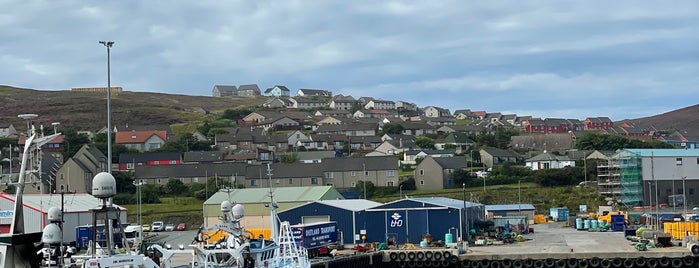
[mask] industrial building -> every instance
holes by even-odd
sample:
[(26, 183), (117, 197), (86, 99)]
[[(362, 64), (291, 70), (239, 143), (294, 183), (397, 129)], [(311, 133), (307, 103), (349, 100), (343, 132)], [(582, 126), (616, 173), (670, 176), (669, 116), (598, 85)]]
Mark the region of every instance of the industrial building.
[[(245, 216), (240, 223), (248, 228), (270, 228), (269, 188), (247, 188), (245, 189), (223, 189), (217, 192), (204, 202), (203, 207), (204, 226), (210, 226), (220, 222), (219, 218), (222, 214), (220, 208), (221, 202), (227, 200), (235, 204), (242, 204), (245, 209)], [(316, 186), (314, 187), (283, 187), (273, 188), (273, 196), (279, 212), (311, 202), (321, 200), (331, 200), (344, 199), (340, 193), (332, 186)]]
[(535, 209), (534, 205), (530, 204), (505, 204), (501, 205), (485, 205), (485, 209), (487, 214), (487, 218), (490, 219), (501, 217), (518, 216), (525, 216), (529, 224), (534, 224)]
[(462, 237), (462, 233), (469, 239), (469, 231), (477, 220), (484, 220), (485, 214), (485, 208), (482, 204), (442, 197), (428, 197), (426, 198), (407, 198), (398, 200), (365, 210), (367, 214), (360, 233), (365, 230), (366, 242), (386, 242), (399, 244), (408, 243), (418, 244), (422, 240), (424, 235), (428, 234), (432, 236), (434, 240), (443, 240), (447, 233), (451, 233), (453, 237)]
[[(63, 200), (63, 216), (64, 220), (63, 227), (63, 242), (70, 242), (75, 241), (76, 236), (75, 234), (77, 226), (86, 225), (92, 225), (93, 217), (91, 209), (99, 209), (102, 205), (102, 200), (88, 194), (65, 194)], [(49, 208), (54, 207), (61, 208), (61, 194), (26, 194), (22, 196), (25, 232), (29, 233), (34, 232), (42, 232), (43, 228), (48, 224), (47, 215)], [(8, 233), (11, 225), (15, 203), (15, 195), (0, 193), (0, 232), (4, 233)], [(127, 216), (126, 209), (116, 205), (120, 212), (119, 219), (122, 223), (127, 223)]]
[(626, 149), (618, 152), (607, 161), (600, 160), (597, 167), (598, 175), (598, 185), (600, 193), (611, 203), (617, 203), (630, 208), (644, 206), (654, 206), (658, 204), (668, 204), (670, 196), (683, 195), (687, 205), (691, 207), (699, 203), (699, 154), (699, 150), (677, 149)]
[(339, 230), (338, 238), (342, 243), (353, 244), (357, 242), (356, 235), (360, 234), (360, 230), (365, 229), (367, 218), (366, 209), (381, 205), (381, 203), (363, 199), (348, 199), (346, 200), (320, 200), (308, 203), (280, 212), (279, 216), (282, 221), (288, 221), (292, 224), (304, 224), (318, 222), (335, 221)]

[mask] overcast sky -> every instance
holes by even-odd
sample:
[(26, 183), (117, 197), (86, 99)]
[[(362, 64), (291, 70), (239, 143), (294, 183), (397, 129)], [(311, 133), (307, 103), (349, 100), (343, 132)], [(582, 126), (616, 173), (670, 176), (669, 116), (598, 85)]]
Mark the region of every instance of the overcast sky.
[(326, 89), (338, 94), (414, 102), (420, 106), (432, 105), (450, 109), (467, 109), (547, 117), (579, 118), (606, 116), (616, 120), (649, 116), (697, 104), (699, 97), (699, 1), (372, 1), (136, 1), (0, 1), (0, 84), (44, 90), (77, 87), (106, 86), (106, 48), (98, 44), (99, 40), (115, 41), (111, 53), (111, 84), (127, 90), (210, 96), (214, 84), (258, 84), (262, 90), (278, 84), (287, 86), (294, 95), (299, 88)]

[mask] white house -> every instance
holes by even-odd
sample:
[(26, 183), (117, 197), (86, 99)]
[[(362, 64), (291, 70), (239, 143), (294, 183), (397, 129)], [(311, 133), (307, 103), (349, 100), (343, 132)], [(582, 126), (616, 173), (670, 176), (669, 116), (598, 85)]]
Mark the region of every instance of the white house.
[(550, 169), (558, 169), (566, 167), (575, 167), (575, 161), (570, 159), (566, 156), (559, 156), (546, 152), (543, 153), (529, 159), (525, 160), (525, 165), (533, 170)]

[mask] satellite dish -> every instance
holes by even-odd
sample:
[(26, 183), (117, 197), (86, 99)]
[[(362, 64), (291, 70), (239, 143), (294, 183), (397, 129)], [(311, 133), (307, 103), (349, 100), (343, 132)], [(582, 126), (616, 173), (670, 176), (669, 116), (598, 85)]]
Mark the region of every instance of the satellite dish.
[(241, 204), (236, 204), (233, 208), (233, 215), (234, 219), (240, 219), (244, 217), (245, 211), (244, 206)]
[(62, 219), (62, 212), (59, 208), (55, 207), (50, 207), (47, 214), (47, 219), (48, 217), (49, 222), (60, 222)]
[(45, 244), (57, 244), (62, 243), (62, 232), (58, 225), (54, 224), (47, 224), (49, 225), (45, 226), (42, 232), (42, 237), (41, 241)]
[(230, 212), (231, 210), (232, 204), (228, 201), (225, 201), (221, 202), (221, 211), (225, 213)]
[(104, 172), (100, 172), (93, 178), (92, 185), (92, 195), (98, 198), (108, 198), (112, 197), (116, 195), (116, 182), (114, 177), (110, 173)]

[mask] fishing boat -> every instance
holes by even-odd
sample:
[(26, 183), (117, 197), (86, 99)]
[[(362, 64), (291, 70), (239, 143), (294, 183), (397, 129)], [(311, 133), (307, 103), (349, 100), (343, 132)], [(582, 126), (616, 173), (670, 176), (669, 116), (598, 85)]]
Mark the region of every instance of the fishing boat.
[[(277, 205), (274, 200), (270, 182), (269, 196), (270, 202), (264, 205), (270, 208), (271, 230), (272, 234), (269, 240), (259, 237), (251, 237), (240, 222), (244, 216), (244, 207), (240, 204), (234, 204), (229, 201), (221, 202), (222, 222), (200, 230), (192, 246), (194, 250), (191, 268), (306, 268), (310, 268), (310, 263), (307, 251), (303, 248), (298, 247), (293, 238), (289, 222), (280, 220), (277, 214)], [(220, 230), (227, 233), (227, 237), (213, 243), (203, 237), (203, 234), (212, 230)], [(268, 174), (271, 183), (271, 169), (268, 164)]]

